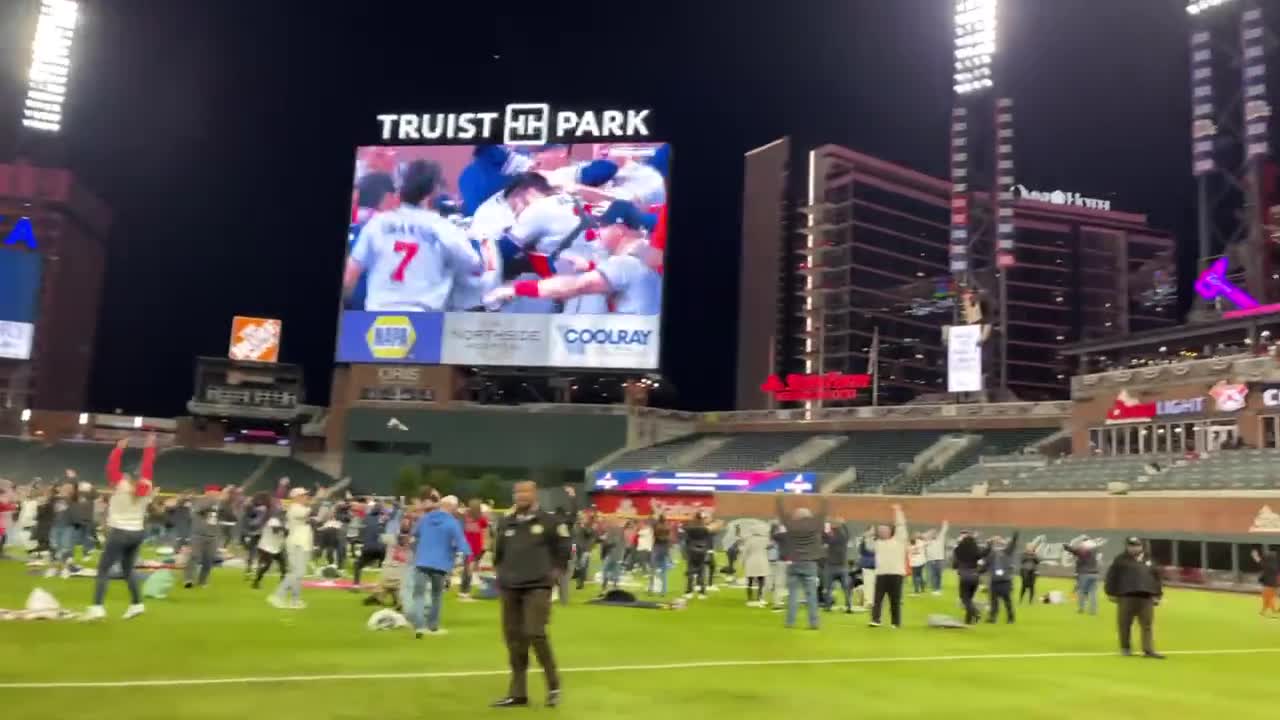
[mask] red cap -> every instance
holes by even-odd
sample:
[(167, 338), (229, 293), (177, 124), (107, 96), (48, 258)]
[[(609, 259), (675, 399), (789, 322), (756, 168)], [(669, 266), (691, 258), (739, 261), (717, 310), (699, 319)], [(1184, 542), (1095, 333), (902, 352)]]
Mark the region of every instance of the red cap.
[(222, 488), (218, 485), (214, 484), (209, 484), (204, 487), (204, 492), (209, 493), (213, 492), (214, 493), (221, 492)]

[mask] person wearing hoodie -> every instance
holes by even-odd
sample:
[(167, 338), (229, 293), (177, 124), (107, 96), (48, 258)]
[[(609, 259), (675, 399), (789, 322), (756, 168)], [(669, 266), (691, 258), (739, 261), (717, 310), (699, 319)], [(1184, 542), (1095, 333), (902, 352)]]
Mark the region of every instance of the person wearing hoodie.
[(1097, 592), (1099, 579), (1099, 558), (1097, 550), (1097, 544), (1094, 540), (1085, 538), (1067, 543), (1063, 545), (1064, 549), (1075, 557), (1077, 585), (1076, 589), (1078, 609), (1078, 614), (1083, 614), (1087, 604), (1090, 615), (1096, 615), (1098, 610)]
[(1019, 600), (1020, 605), (1024, 596), (1030, 604), (1035, 604), (1035, 588), (1038, 575), (1038, 566), (1040, 562), (1036, 544), (1028, 543), (1021, 557), (1020, 573), (1022, 582)]
[(929, 530), (925, 535), (926, 544), (925, 549), (926, 568), (930, 587), (934, 596), (941, 596), (942, 578), (945, 559), (947, 555), (946, 549), (947, 537), (949, 529), (949, 523), (945, 520), (939, 530)]
[(961, 602), (965, 610), (965, 624), (969, 625), (978, 622), (980, 614), (974, 602), (974, 596), (978, 588), (980, 580), (979, 565), (983, 558), (983, 553), (971, 531), (965, 530), (960, 533), (959, 540), (953, 554), (953, 567), (957, 572), (959, 579), (959, 593)]
[(747, 583), (747, 606), (752, 607), (764, 607), (765, 580), (769, 573), (769, 561), (768, 552), (770, 541), (766, 528), (754, 522), (741, 542), (741, 556), (743, 572)]
[(662, 597), (668, 593), (668, 573), (671, 563), (671, 551), (673, 530), (664, 515), (659, 515), (652, 523), (653, 552), (650, 564), (650, 573), (648, 581), (649, 594), (654, 594), (656, 590)]
[[(420, 638), (426, 634), (441, 635), (447, 632), (439, 626), (445, 580), (452, 571), (458, 556), (469, 557), (471, 553), (462, 525), (456, 515), (458, 506), (457, 499), (450, 496), (443, 499), (419, 519), (413, 533), (416, 538), (415, 564), (417, 575), (413, 596), (415, 637)], [(430, 584), (430, 607), (425, 613), (421, 612), (423, 596)]]
[(354, 564), (353, 577), (353, 590), (360, 588), (363, 569), (371, 565), (381, 565), (386, 559), (386, 541), (387, 525), (390, 515), (378, 501), (372, 501), (368, 505), (360, 532), (361, 551)]
[(837, 517), (824, 526), (824, 541), (826, 545), (826, 553), (824, 575), (824, 583), (826, 590), (824, 610), (831, 611), (835, 603), (835, 593), (837, 586), (842, 590), (845, 600), (845, 613), (852, 613), (852, 586), (848, 568), (848, 547), (850, 539), (846, 523), (843, 518)]
[(142, 614), (145, 610), (135, 568), (145, 535), (146, 509), (154, 489), (152, 481), (155, 457), (155, 435), (150, 435), (144, 448), (141, 467), (136, 480), (129, 474), (121, 471), (122, 456), (128, 440), (120, 440), (109, 456), (106, 471), (107, 481), (112, 490), (106, 524), (108, 531), (107, 541), (98, 565), (92, 604), (84, 615), (84, 620), (100, 620), (106, 617), (104, 599), (113, 568), (118, 565), (127, 584), (131, 602), (123, 616), (126, 621)]
[(902, 620), (902, 605), (903, 583), (907, 568), (907, 545), (908, 539), (906, 520), (900, 505), (894, 504), (892, 508), (894, 515), (894, 526), (880, 525), (876, 527), (875, 556), (876, 570), (873, 605), (870, 627), (879, 627), (883, 602), (887, 597), (890, 604), (891, 617), (893, 628), (900, 628)]
[(1005, 604), (1007, 624), (1015, 623), (1014, 609), (1011, 597), (1014, 572), (1014, 555), (1017, 546), (1018, 534), (1015, 530), (1011, 541), (999, 536), (991, 538), (983, 552), (989, 579), (989, 588), (990, 606), (988, 622), (993, 624), (997, 621), (1000, 604)]
[(685, 599), (692, 599), (694, 595), (695, 582), (699, 589), (698, 598), (705, 600), (707, 596), (707, 566), (708, 558), (713, 552), (713, 537), (702, 513), (698, 512), (685, 527), (684, 540), (684, 553), (687, 560), (687, 581)]
[(213, 484), (205, 486), (203, 495), (192, 502), (192, 534), (190, 551), (186, 566), (184, 587), (190, 589), (198, 585), (203, 588), (207, 584), (218, 553), (219, 523), (219, 508), (222, 502), (222, 487)]

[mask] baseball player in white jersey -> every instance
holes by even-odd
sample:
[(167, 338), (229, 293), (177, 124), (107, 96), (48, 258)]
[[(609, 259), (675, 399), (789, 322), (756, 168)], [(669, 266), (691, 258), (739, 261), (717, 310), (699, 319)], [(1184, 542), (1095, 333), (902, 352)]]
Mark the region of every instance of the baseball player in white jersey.
[(452, 311), (473, 311), (483, 309), (484, 295), (501, 284), (503, 275), (503, 260), (497, 243), (515, 222), (515, 217), (500, 191), (492, 196), (478, 207), (467, 230), (467, 235), (479, 252), (484, 264), (482, 272), (477, 275), (470, 275), (456, 279), (447, 308)]
[(485, 298), (487, 303), (505, 303), (517, 298), (548, 298), (561, 301), (592, 296), (605, 300), (607, 311), (619, 314), (656, 315), (661, 310), (662, 278), (640, 258), (646, 244), (640, 212), (630, 203), (620, 201), (612, 204), (605, 214), (598, 243), (610, 254), (598, 264), (566, 254), (580, 272), (536, 280), (521, 281), (492, 290)]
[[(579, 264), (588, 264), (605, 258), (595, 244), (587, 239), (589, 220), (575, 199), (569, 194), (557, 192), (545, 177), (536, 173), (529, 173), (514, 181), (505, 192), (506, 200), (517, 220), (508, 233), (508, 238), (520, 248), (550, 256), (555, 261), (554, 268), (557, 273), (574, 273)], [(568, 298), (561, 311), (566, 314), (602, 314), (609, 311), (604, 297), (585, 295)]]
[(344, 291), (350, 293), (362, 275), (367, 275), (366, 311), (440, 312), (445, 310), (457, 278), (482, 274), (485, 269), (484, 261), (467, 238), (465, 232), (426, 206), (439, 183), (441, 173), (438, 165), (418, 159), (405, 168), (400, 192), (401, 204), (399, 208), (374, 216), (361, 232), (349, 256), (344, 276)]

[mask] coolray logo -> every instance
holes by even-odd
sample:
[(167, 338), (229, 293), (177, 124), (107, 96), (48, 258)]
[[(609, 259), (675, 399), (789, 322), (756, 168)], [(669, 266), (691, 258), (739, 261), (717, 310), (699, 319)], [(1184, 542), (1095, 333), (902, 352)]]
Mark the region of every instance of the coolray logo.
[(1025, 185), (1015, 185), (1012, 189), (1015, 197), (1058, 205), (1067, 205), (1105, 211), (1111, 211), (1111, 201), (1102, 199), (1084, 197), (1080, 193), (1057, 190), (1049, 192), (1028, 189)]
[(618, 346), (648, 346), (653, 330), (639, 330), (588, 328), (584, 329), (568, 328), (563, 331), (563, 338), (566, 343), (573, 345), (584, 345), (588, 344)]
[(1209, 392), (1214, 399), (1219, 412), (1235, 412), (1244, 408), (1247, 402), (1248, 388), (1245, 384), (1232, 384), (1222, 381), (1213, 386)]
[(506, 106), (502, 112), (427, 113), (421, 114), (388, 113), (377, 115), (382, 141), (450, 140), (497, 141), (512, 145), (538, 145), (554, 140), (649, 137), (650, 133), (648, 126), (649, 109), (608, 109), (597, 111), (552, 110), (548, 103), (514, 103)]

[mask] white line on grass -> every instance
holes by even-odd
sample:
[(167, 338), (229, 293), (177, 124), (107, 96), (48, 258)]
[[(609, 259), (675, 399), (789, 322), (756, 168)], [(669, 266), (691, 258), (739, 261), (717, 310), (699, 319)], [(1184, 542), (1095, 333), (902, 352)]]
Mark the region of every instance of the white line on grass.
[[(315, 682), (416, 679), (438, 679), (504, 676), (509, 672), (505, 670), (451, 671), (403, 673), (347, 674), (177, 679), (65, 682), (16, 682), (0, 683), (0, 690), (33, 689), (117, 688)], [(561, 669), (560, 673), (582, 673), (747, 667), (799, 666), (841, 664), (931, 663), (994, 660), (1018, 660), (1107, 657), (1117, 656), (1112, 652), (1051, 652), (1042, 653), (889, 657), (706, 661), (679, 663), (568, 668)], [(1280, 648), (1267, 648), (1167, 651), (1167, 655), (1231, 655), (1280, 653)]]

